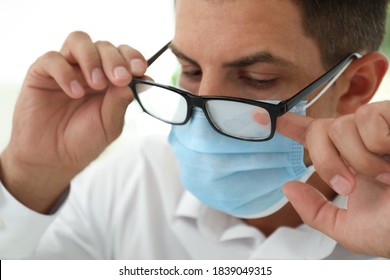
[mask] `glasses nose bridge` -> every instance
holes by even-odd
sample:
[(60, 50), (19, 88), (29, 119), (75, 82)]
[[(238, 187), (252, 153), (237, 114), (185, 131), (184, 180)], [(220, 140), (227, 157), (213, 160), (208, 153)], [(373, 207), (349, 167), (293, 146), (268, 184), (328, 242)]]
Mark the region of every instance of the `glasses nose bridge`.
[(206, 102), (207, 102), (205, 98), (201, 96), (193, 95), (188, 95), (187, 97), (187, 101), (189, 104), (189, 109), (191, 112), (192, 115), (192, 110), (196, 107), (201, 109), (206, 115), (207, 113), (207, 111), (205, 107)]

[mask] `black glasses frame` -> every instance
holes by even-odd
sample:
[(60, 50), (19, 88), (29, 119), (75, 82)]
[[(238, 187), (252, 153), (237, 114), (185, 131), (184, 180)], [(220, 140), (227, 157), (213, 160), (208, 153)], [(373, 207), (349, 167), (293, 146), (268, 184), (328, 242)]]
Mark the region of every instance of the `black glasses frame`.
[[(359, 58), (361, 55), (357, 53), (352, 53), (344, 58), (337, 64), (317, 79), (300, 91), (291, 97), (276, 104), (242, 98), (215, 96), (198, 96), (184, 90), (172, 86), (159, 84), (152, 81), (139, 78), (134, 78), (129, 85), (133, 92), (136, 99), (144, 111), (145, 112), (155, 118), (173, 125), (182, 125), (188, 122), (192, 115), (194, 107), (197, 107), (202, 109), (212, 127), (218, 132), (229, 137), (249, 141), (258, 141), (256, 142), (271, 140), (275, 133), (277, 118), (288, 112), (302, 100), (324, 85), (339, 73), (352, 59)], [(253, 105), (264, 109), (269, 113), (271, 124), (271, 130), (270, 135), (266, 138), (256, 139), (232, 136), (221, 131), (214, 123), (208, 112), (206, 104), (212, 100), (222, 100), (231, 101)], [(187, 106), (187, 114), (185, 120), (179, 123), (168, 122), (157, 117), (150, 113), (143, 105), (138, 95), (136, 84), (141, 84), (159, 87), (163, 89), (172, 91), (182, 96), (186, 100)], [(168, 49), (171, 42), (169, 42), (147, 61), (148, 65), (149, 66)]]

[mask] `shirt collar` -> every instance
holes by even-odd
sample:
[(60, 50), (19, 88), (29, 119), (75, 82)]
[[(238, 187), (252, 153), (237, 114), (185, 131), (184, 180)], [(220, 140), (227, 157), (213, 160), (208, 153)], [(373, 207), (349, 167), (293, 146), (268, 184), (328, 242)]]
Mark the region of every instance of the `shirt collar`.
[[(188, 219), (193, 220), (201, 234), (206, 238), (216, 241), (224, 242), (229, 241), (246, 239), (251, 241), (252, 247), (252, 259), (322, 259), (330, 255), (336, 246), (336, 242), (322, 233), (304, 224), (294, 228), (281, 227), (268, 237), (265, 237), (259, 230), (246, 224), (242, 220), (208, 207), (202, 203), (189, 192), (185, 190), (175, 211), (175, 219)], [(346, 208), (347, 202), (347, 197), (337, 196), (333, 202), (337, 207)]]

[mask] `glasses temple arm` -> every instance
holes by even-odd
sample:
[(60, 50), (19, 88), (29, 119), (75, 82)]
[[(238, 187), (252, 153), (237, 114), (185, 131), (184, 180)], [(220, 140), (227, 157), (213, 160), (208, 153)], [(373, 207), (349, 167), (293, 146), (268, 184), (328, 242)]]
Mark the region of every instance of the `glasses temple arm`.
[(148, 67), (160, 56), (168, 49), (170, 44), (171, 44), (171, 41), (169, 42), (160, 49), (160, 50), (147, 60)]
[(352, 62), (352, 60), (349, 60), (336, 74), (326, 85), (312, 100), (305, 105), (305, 109), (309, 107), (313, 104), (328, 90), (343, 73), (349, 66)]
[[(354, 58), (360, 58), (363, 56), (362, 55), (358, 53), (354, 53), (351, 55), (346, 59), (347, 61), (342, 67), (338, 69), (336, 73), (332, 76), (328, 78), (328, 81), (322, 83), (325, 84), (326, 82), (326, 86), (309, 102), (305, 105), (305, 109), (307, 108), (317, 101), (335, 82), (349, 66), (352, 62)], [(281, 102), (284, 103), (284, 108), (283, 108), (280, 113), (282, 114), (288, 111), (293, 108), (296, 104), (307, 96), (313, 93), (313, 91), (311, 88), (312, 85), (307, 88), (306, 89), (287, 100)], [(320, 80), (325, 77), (321, 77), (323, 78), (319, 78), (318, 82), (320, 82)], [(316, 89), (319, 86), (315, 86)]]

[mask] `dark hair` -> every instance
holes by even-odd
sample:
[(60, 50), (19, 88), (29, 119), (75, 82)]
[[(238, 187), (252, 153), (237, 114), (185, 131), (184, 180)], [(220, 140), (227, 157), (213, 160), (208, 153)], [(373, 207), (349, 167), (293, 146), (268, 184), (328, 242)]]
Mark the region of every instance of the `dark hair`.
[(390, 0), (294, 0), (302, 14), (303, 24), (303, 28), (307, 35), (316, 41), (321, 52), (323, 62), (325, 66), (330, 67), (345, 56), (352, 52), (357, 52), (366, 53), (372, 51), (378, 50), (384, 38), (386, 22), (386, 13)]

